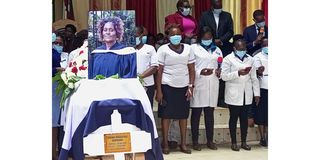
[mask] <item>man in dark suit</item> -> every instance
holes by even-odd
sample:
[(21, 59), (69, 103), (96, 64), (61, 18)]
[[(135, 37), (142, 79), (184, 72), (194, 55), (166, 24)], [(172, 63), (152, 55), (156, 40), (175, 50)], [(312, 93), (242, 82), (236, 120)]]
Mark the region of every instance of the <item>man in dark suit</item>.
[(224, 57), (230, 53), (232, 52), (233, 48), (232, 44), (229, 41), (232, 37), (234, 33), (233, 28), (233, 20), (231, 14), (228, 12), (222, 11), (222, 0), (211, 0), (212, 8), (202, 14), (200, 19), (199, 26), (200, 31), (204, 26), (208, 26), (209, 27), (213, 30), (215, 39), (215, 43), (222, 51)]
[(251, 55), (256, 51), (260, 49), (261, 49), (261, 44), (263, 36), (264, 37), (268, 38), (268, 28), (265, 24), (265, 20), (264, 13), (262, 10), (255, 10), (253, 14), (253, 16), (255, 24), (252, 25), (245, 28), (243, 35), (247, 43), (247, 51), (249, 55)]

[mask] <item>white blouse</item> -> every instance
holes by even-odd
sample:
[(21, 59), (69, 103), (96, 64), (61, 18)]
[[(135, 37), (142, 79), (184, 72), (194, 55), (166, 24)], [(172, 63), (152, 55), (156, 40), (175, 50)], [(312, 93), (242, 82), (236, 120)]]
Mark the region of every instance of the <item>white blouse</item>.
[(184, 47), (183, 52), (180, 54), (176, 52), (169, 48), (169, 44), (165, 44), (160, 47), (157, 52), (158, 58), (158, 62), (159, 64), (164, 66), (162, 78), (162, 84), (166, 84), (172, 87), (181, 88), (188, 86), (189, 82), (189, 74), (188, 67), (187, 65), (195, 62), (195, 57), (191, 49), (190, 45), (181, 43)]
[[(140, 74), (141, 74), (146, 71), (149, 67), (154, 66), (158, 66), (158, 64), (157, 55), (154, 47), (150, 45), (146, 44), (145, 44), (139, 49), (140, 50), (136, 49), (137, 57), (137, 73)], [(154, 85), (154, 79), (153, 75), (151, 75), (149, 76), (144, 78), (143, 81), (144, 81), (143, 84), (145, 86), (150, 86)]]

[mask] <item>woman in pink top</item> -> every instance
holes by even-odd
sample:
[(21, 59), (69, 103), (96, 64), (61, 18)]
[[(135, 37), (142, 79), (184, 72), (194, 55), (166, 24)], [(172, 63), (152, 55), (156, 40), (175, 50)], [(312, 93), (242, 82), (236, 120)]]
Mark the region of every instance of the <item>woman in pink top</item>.
[(197, 26), (198, 26), (196, 20), (190, 15), (191, 7), (188, 0), (179, 0), (177, 3), (176, 8), (177, 6), (177, 12), (174, 13), (165, 17), (165, 31), (167, 31), (168, 26), (171, 24), (178, 24), (180, 28), (181, 32), (182, 30), (183, 42), (185, 43), (192, 44), (190, 43), (194, 41), (192, 40), (196, 40), (196, 37), (198, 29)]

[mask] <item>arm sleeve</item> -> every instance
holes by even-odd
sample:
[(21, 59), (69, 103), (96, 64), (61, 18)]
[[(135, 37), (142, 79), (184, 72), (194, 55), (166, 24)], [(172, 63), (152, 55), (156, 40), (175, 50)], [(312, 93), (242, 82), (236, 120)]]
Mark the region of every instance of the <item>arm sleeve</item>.
[(158, 59), (157, 54), (153, 46), (151, 52), (150, 50), (151, 57), (151, 61), (150, 66), (156, 66), (157, 68), (158, 64)]
[(225, 58), (222, 64), (221, 69), (221, 76), (222, 80), (227, 81), (233, 80), (239, 78), (238, 71), (235, 71), (231, 72), (231, 65), (232, 65), (229, 59), (227, 58)]
[(260, 96), (260, 90), (259, 81), (256, 74), (256, 68), (254, 64), (252, 65), (252, 69), (250, 73), (250, 76), (252, 84), (254, 96)]
[(252, 49), (250, 48), (254, 47), (253, 41), (249, 41), (249, 37), (248, 28), (245, 28), (243, 33), (244, 39), (247, 43), (247, 49)]
[(234, 33), (233, 26), (233, 20), (230, 13), (228, 13), (228, 19), (226, 27), (227, 28), (227, 32), (225, 33), (221, 36), (220, 35), (220, 40), (223, 42), (228, 42), (232, 37)]
[(164, 65), (165, 63), (165, 51), (164, 53), (162, 47), (158, 49), (157, 54), (158, 61), (158, 65)]

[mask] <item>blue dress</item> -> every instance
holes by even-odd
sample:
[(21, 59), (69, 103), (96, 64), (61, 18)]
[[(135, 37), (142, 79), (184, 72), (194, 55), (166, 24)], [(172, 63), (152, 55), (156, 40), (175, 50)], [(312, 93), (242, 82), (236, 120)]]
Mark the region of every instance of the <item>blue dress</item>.
[[(56, 91), (57, 83), (58, 82), (53, 82), (52, 85), (52, 127), (58, 127), (60, 126), (59, 121), (60, 113), (61, 109), (60, 108), (60, 104), (61, 94), (59, 95), (57, 95), (55, 89)], [(57, 72), (56, 67), (60, 67), (60, 63), (61, 59), (59, 51), (58, 53), (55, 49), (52, 49), (52, 77), (54, 77)]]
[(125, 46), (117, 42), (108, 50), (106, 50), (106, 46), (104, 45), (100, 46), (92, 52), (89, 56), (89, 79), (92, 79), (96, 77), (96, 75), (104, 75), (105, 77), (109, 77), (113, 75), (117, 74), (122, 78), (137, 78), (136, 54), (134, 50), (129, 53), (119, 53), (119, 50), (127, 48)]

